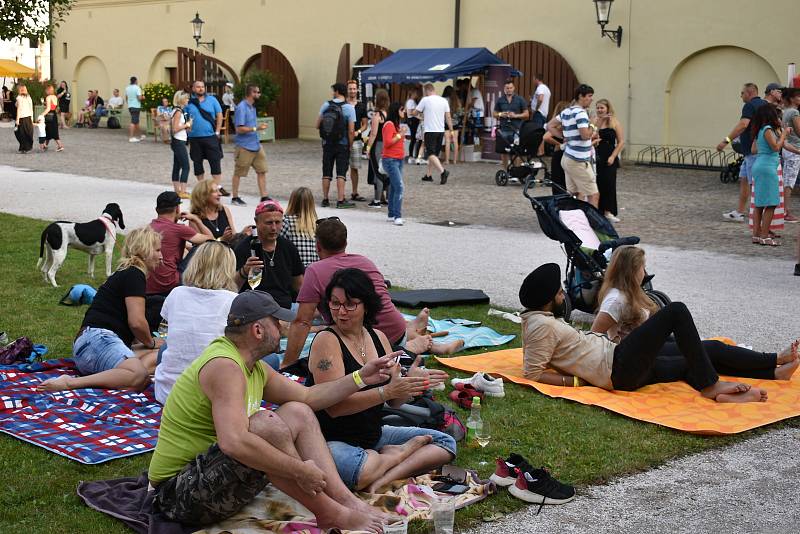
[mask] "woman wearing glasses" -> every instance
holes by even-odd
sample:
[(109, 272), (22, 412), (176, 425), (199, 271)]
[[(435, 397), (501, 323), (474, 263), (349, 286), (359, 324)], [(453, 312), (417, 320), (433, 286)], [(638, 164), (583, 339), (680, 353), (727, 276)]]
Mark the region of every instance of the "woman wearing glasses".
[[(430, 471), (451, 461), (456, 456), (456, 442), (450, 435), (435, 430), (412, 427), (395, 427), (382, 424), (382, 405), (398, 406), (429, 388), (445, 381), (448, 377), (444, 371), (420, 369), (418, 358), (405, 375), (397, 364), (389, 381), (365, 388), (326, 410), (317, 412), (317, 417), (341, 478), (348, 487), (373, 493), (391, 481)], [(382, 304), (369, 277), (359, 269), (350, 268), (337, 271), (326, 288), (325, 299), (334, 324), (317, 335), (312, 344), (309, 358), (310, 384), (332, 381), (361, 368), (368, 362), (391, 352), (391, 346), (386, 336), (372, 327)]]

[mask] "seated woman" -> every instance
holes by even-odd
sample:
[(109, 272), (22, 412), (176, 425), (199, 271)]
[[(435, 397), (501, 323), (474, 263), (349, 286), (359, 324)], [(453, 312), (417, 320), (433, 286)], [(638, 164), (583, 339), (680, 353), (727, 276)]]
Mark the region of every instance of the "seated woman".
[[(747, 402), (766, 401), (767, 391), (741, 383), (721, 381), (698, 334), (691, 315), (683, 303), (673, 302), (642, 323), (617, 344), (604, 335), (580, 332), (562, 320), (564, 309), (564, 293), (561, 287), (560, 267), (551, 262), (541, 266), (527, 276), (519, 291), (520, 301), (526, 309), (522, 316), (523, 352), (524, 376), (529, 379), (559, 386), (578, 386), (587, 383), (608, 390), (632, 391), (657, 381), (655, 374), (657, 359), (670, 335), (674, 335), (675, 342), (686, 362), (686, 368), (681, 378), (705, 397), (720, 402)], [(796, 342), (784, 353), (789, 360), (798, 359)]]
[[(612, 341), (619, 342), (656, 312), (657, 308), (641, 287), (645, 274), (646, 263), (644, 250), (635, 246), (624, 246), (616, 249), (604, 277), (604, 281), (598, 294), (599, 308), (591, 330), (600, 334), (606, 334)], [(797, 354), (797, 341), (778, 354), (758, 352), (739, 347), (728, 345), (717, 340), (703, 340), (702, 344), (716, 371), (721, 374), (731, 376), (764, 379), (789, 380), (800, 364)], [(680, 380), (687, 368), (686, 360), (675, 342), (666, 342), (659, 353), (654, 370), (653, 382), (667, 382)]]
[(163, 405), (177, 378), (201, 353), (214, 339), (223, 335), (231, 303), (236, 296), (235, 273), (235, 255), (230, 247), (217, 241), (207, 241), (197, 248), (183, 274), (183, 285), (173, 289), (164, 301), (161, 314), (168, 325), (167, 341), (163, 349), (160, 362), (155, 370), (155, 397)]
[[(122, 257), (118, 269), (100, 286), (92, 303), (89, 307), (73, 344), (73, 358), (81, 377), (62, 376), (41, 382), (37, 389), (45, 391), (53, 391), (84, 388), (127, 389), (142, 391), (149, 383), (149, 378), (155, 368), (157, 350), (161, 341), (152, 337), (145, 315), (145, 284), (147, 273), (161, 263), (161, 235), (147, 226), (133, 230), (127, 235), (121, 253)], [(138, 339), (138, 344), (131, 344)]]
[(316, 248), (315, 234), (317, 217), (313, 194), (308, 187), (299, 187), (292, 191), (283, 219), (283, 224), (280, 235), (293, 243), (299, 252), (304, 267), (320, 259)]
[[(230, 244), (238, 241), (241, 236), (249, 236), (252, 232), (252, 227), (244, 227), (242, 234), (237, 236), (233, 217), (228, 207), (222, 204), (221, 199), (220, 186), (211, 180), (202, 180), (196, 184), (191, 194), (191, 212), (199, 217), (203, 224), (212, 234), (215, 239)], [(197, 232), (201, 232), (200, 228), (196, 228)]]
[(156, 111), (157, 115), (158, 126), (160, 129), (161, 140), (168, 145), (171, 141), (171, 132), (170, 123), (173, 108), (170, 102), (170, 99), (165, 97), (161, 101), (161, 105), (158, 106)]
[[(394, 405), (400, 405), (426, 389), (447, 379), (444, 371), (420, 369), (418, 359), (404, 377), (398, 364), (390, 381), (365, 388), (326, 410), (317, 412), (317, 417), (342, 480), (349, 488), (373, 492), (392, 481), (427, 472), (452, 460), (456, 453), (456, 442), (450, 435), (434, 430), (411, 427), (382, 426), (381, 413), (384, 402)], [(391, 352), (390, 342), (383, 333), (372, 328), (381, 305), (370, 278), (362, 270), (350, 268), (337, 271), (326, 288), (326, 300), (335, 324), (316, 335), (311, 348), (308, 366), (312, 374), (311, 384), (332, 381), (361, 368), (365, 363)]]

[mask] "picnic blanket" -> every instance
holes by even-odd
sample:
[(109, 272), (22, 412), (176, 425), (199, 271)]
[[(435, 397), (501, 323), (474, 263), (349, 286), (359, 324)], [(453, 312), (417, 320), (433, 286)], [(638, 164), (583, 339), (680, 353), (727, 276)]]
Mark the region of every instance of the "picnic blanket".
[(0, 431), (84, 464), (97, 464), (114, 459), (148, 452), (155, 447), (161, 415), (161, 405), (155, 400), (152, 386), (142, 393), (115, 390), (85, 389), (56, 392), (37, 392), (35, 386), (44, 380), (64, 374), (77, 374), (72, 359), (57, 359), (37, 363), (0, 366)]
[[(514, 339), (516, 335), (503, 335), (488, 327), (472, 325), (481, 324), (464, 319), (455, 319), (451, 318), (438, 320), (429, 319), (428, 328), (429, 332), (439, 332), (446, 331), (450, 333), (446, 336), (436, 338), (435, 341), (445, 343), (459, 339), (463, 339), (465, 343), (463, 349), (498, 346), (508, 343)], [(308, 334), (300, 354), (301, 358), (308, 356), (313, 338), (315, 334)], [(286, 350), (287, 338), (282, 338), (280, 344), (281, 352)], [(403, 313), (404, 318), (409, 321), (416, 317)]]
[[(121, 520), (134, 531), (141, 534), (183, 534), (194, 531), (198, 534), (251, 534), (268, 532), (322, 534), (323, 530), (317, 527), (312, 514), (298, 502), (269, 484), (254, 500), (234, 516), (217, 524), (200, 530), (192, 529), (170, 521), (163, 516), (152, 512), (152, 492), (148, 492), (146, 472), (138, 477), (133, 477), (103, 481), (81, 482), (77, 489), (78, 495), (87, 506)], [(436, 494), (431, 488), (435, 483), (429, 474), (410, 479), (397, 481), (382, 494), (359, 493), (359, 497), (370, 504), (393, 514), (404, 516), (411, 520), (430, 520), (430, 505)], [(468, 471), (469, 490), (465, 493), (454, 497), (456, 510), (481, 501), (498, 490), (494, 483), (480, 480), (475, 471)]]
[(479, 371), (502, 377), (515, 383), (531, 387), (550, 397), (563, 398), (589, 405), (598, 406), (631, 418), (691, 433), (710, 435), (734, 434), (800, 415), (800, 380), (786, 381), (746, 379), (736, 378), (736, 380), (767, 390), (769, 398), (766, 403), (717, 403), (700, 395), (685, 382), (677, 382), (653, 384), (632, 392), (620, 391), (607, 391), (597, 387), (587, 386), (577, 388), (553, 386), (522, 378), (522, 348), (457, 357), (437, 357), (438, 361), (449, 367), (472, 373)]

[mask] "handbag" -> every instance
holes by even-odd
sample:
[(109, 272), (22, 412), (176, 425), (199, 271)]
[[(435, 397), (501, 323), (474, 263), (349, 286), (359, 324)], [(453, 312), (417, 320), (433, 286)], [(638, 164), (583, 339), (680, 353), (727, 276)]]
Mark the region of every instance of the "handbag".
[(31, 363), (48, 352), (47, 348), (42, 345), (34, 345), (28, 337), (24, 336), (17, 339), (5, 347), (0, 348), (0, 365), (11, 365), (20, 362), (24, 362)]

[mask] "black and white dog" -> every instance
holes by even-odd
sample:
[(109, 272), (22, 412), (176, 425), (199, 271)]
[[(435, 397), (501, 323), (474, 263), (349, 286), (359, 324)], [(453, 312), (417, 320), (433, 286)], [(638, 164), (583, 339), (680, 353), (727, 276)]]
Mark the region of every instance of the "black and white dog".
[(62, 221), (54, 222), (47, 226), (41, 235), (40, 244), (40, 253), (37, 265), (40, 269), (46, 282), (51, 283), (54, 287), (58, 287), (55, 276), (65, 259), (69, 247), (89, 253), (88, 273), (90, 277), (94, 278), (94, 264), (95, 256), (105, 252), (106, 260), (106, 278), (112, 274), (112, 258), (114, 246), (116, 239), (117, 225), (121, 229), (125, 229), (123, 216), (118, 203), (109, 203), (104, 209), (100, 217), (93, 221), (85, 223), (78, 223)]

